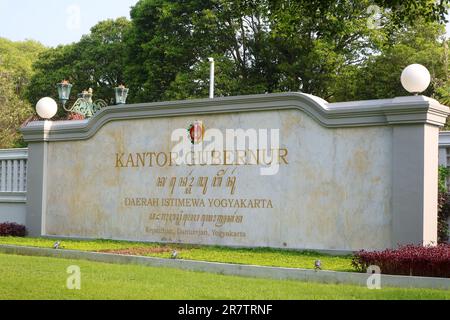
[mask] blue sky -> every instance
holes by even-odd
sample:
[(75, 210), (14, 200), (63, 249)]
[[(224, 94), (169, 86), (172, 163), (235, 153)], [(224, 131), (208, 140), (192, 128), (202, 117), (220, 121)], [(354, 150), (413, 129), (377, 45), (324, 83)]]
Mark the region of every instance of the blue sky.
[[(90, 28), (100, 21), (110, 18), (115, 18), (123, 16), (129, 17), (130, 7), (137, 3), (139, 0), (0, 0), (0, 37), (4, 37), (15, 41), (29, 39), (35, 39), (48, 46), (56, 46), (59, 44), (65, 44), (78, 41), (83, 34), (89, 33)], [(449, 37), (450, 35), (450, 23), (447, 27)]]
[(139, 0), (0, 0), (0, 37), (7, 38), (15, 41), (27, 39), (34, 39), (39, 41), (48, 46), (55, 46), (59, 44), (65, 44), (78, 41), (83, 34), (89, 33), (90, 28), (100, 21), (110, 18), (115, 18), (123, 16), (129, 17), (130, 7), (136, 4)]

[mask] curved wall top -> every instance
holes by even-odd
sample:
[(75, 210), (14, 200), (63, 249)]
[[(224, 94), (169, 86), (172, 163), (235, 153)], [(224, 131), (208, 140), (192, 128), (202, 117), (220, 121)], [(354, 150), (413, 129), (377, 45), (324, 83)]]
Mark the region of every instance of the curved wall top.
[(21, 130), (26, 142), (85, 140), (95, 135), (97, 131), (110, 121), (151, 118), (247, 112), (272, 111), (296, 109), (305, 113), (324, 127), (334, 128), (343, 127), (373, 126), (399, 124), (427, 124), (439, 126), (444, 125), (450, 110), (435, 100), (424, 96), (417, 96), (401, 97), (390, 99), (358, 101), (339, 103), (329, 103), (322, 99), (312, 95), (300, 93), (283, 93), (279, 94), (254, 95), (196, 100), (136, 104), (106, 107), (89, 120), (77, 121), (63, 121), (57, 122), (43, 121), (31, 122)]

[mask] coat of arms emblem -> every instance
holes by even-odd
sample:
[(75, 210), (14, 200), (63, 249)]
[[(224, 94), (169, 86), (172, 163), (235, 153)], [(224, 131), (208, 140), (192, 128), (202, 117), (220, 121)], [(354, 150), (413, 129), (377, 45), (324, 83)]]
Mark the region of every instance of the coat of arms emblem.
[(196, 121), (190, 125), (188, 129), (189, 137), (192, 144), (197, 144), (202, 142), (204, 137), (205, 132), (205, 128), (202, 121)]

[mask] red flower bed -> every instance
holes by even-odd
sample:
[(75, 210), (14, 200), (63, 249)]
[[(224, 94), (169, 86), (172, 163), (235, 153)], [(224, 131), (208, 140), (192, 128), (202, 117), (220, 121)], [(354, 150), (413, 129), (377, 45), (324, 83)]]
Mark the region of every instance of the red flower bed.
[(411, 276), (440, 277), (450, 278), (450, 244), (441, 244), (436, 247), (427, 247), (410, 245), (402, 247), (396, 250), (389, 249), (384, 251), (374, 252), (361, 251), (355, 254), (351, 265), (361, 272), (366, 272), (369, 266), (375, 265), (381, 268), (382, 274), (402, 275)]
[(26, 230), (25, 226), (14, 223), (0, 223), (0, 236), (7, 236), (20, 237), (24, 237), (26, 234)]

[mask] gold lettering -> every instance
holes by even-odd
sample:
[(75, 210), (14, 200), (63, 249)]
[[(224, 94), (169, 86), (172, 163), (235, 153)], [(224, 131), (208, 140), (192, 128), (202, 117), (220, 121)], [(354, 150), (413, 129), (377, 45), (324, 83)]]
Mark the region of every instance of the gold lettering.
[(126, 167), (137, 167), (137, 166), (134, 161), (133, 156), (132, 154), (129, 154), (128, 159), (126, 165)]
[(232, 159), (229, 159), (229, 157), (231, 153), (231, 152), (224, 150), (223, 153), (224, 160), (224, 164), (225, 166), (229, 166), (233, 164), (228, 161)]
[[(165, 167), (167, 165), (168, 159), (167, 154), (162, 152), (157, 155), (157, 165), (160, 167)], [(163, 156), (164, 161), (160, 162), (161, 156)]]
[(139, 166), (139, 163), (141, 167), (145, 167), (145, 162), (146, 154), (144, 153), (138, 153), (137, 156), (137, 166)]
[[(213, 166), (221, 165), (225, 166), (258, 165), (270, 165), (276, 162), (282, 165), (289, 165), (288, 157), (289, 153), (287, 148), (281, 149), (272, 149), (268, 150), (264, 149), (252, 150), (237, 150), (209, 151), (205, 152), (199, 151), (192, 151), (188, 152), (183, 156), (188, 167), (195, 166), (206, 166), (210, 161)], [(141, 153), (115, 153), (115, 168), (127, 168), (156, 167), (179, 166), (178, 161), (180, 157), (179, 153), (167, 152), (145, 152)]]
[(174, 162), (177, 162), (179, 157), (179, 154), (177, 153), (170, 152), (169, 155), (170, 158), (169, 165), (170, 166), (172, 167), (174, 164)]
[(280, 149), (279, 152), (279, 161), (280, 165), (282, 160), (287, 166), (289, 164), (287, 159), (288, 153), (288, 149), (284, 148), (285, 149)]
[(125, 167), (122, 160), (123, 160), (123, 158), (125, 154), (124, 153), (118, 154), (120, 153), (116, 153), (116, 166), (114, 167), (118, 168), (122, 168)]
[(262, 164), (265, 165), (271, 165), (273, 161), (273, 151), (271, 148), (270, 153), (270, 162), (267, 162), (267, 154), (268, 156), (267, 151), (269, 150), (262, 150), (263, 156), (263, 160)]
[(218, 151), (212, 151), (212, 165), (220, 165), (221, 163), (221, 153)]
[(153, 157), (157, 155), (156, 154), (155, 152), (149, 152), (151, 153), (147, 153), (147, 155), (149, 158), (149, 167), (153, 167)]
[(254, 151), (255, 150), (248, 150), (247, 152), (249, 155), (248, 164), (251, 165), (258, 165), (259, 163), (259, 154), (258, 150)]
[(245, 165), (247, 164), (246, 157), (247, 157), (246, 152), (245, 150), (238, 150), (237, 152), (236, 150), (237, 160), (236, 165)]

